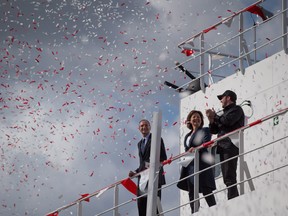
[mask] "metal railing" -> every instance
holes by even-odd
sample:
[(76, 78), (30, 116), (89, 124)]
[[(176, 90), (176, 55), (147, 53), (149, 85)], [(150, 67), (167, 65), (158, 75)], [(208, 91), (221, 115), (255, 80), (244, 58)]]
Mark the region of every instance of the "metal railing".
[[(205, 88), (205, 79), (208, 75), (209, 80), (213, 81), (212, 76), (222, 77), (218, 74), (213, 74), (220, 69), (230, 65), (237, 61), (238, 61), (238, 69), (243, 75), (245, 72), (244, 62), (246, 59), (249, 67), (254, 61), (254, 63), (258, 62), (257, 57), (256, 51), (259, 50), (276, 41), (282, 40), (282, 48), (286, 54), (288, 53), (287, 38), (287, 0), (281, 0), (282, 2), (281, 7), (283, 8), (279, 12), (257, 24), (249, 28), (243, 29), (244, 20), (243, 15), (249, 8), (260, 5), (265, 0), (260, 0), (255, 3), (239, 11), (217, 23), (178, 44), (178, 47), (183, 50), (187, 45), (191, 46), (191, 41), (193, 44), (191, 49), (200, 53), (194, 55), (188, 59), (182, 62), (177, 64), (174, 69), (177, 69), (181, 67), (194, 60), (199, 59), (199, 75), (190, 81), (179, 86), (173, 86), (177, 92), (181, 92), (184, 88), (189, 89), (189, 85), (198, 81), (200, 82), (200, 88), (203, 92)], [(245, 41), (244, 34), (252, 30), (253, 30), (255, 35), (257, 28), (263, 25), (280, 16), (282, 21), (281, 26), (281, 34), (274, 38), (267, 40), (267, 42), (262, 44), (257, 47), (256, 37), (254, 36), (253, 47), (249, 52), (247, 44), (245, 46)], [(213, 30), (217, 27), (236, 17), (240, 18), (239, 19), (239, 29), (238, 33), (228, 39), (213, 46), (211, 48), (205, 49), (204, 44), (205, 44), (204, 35)], [(222, 53), (218, 51), (213, 51), (230, 42), (235, 39), (238, 39), (238, 56), (232, 54), (228, 54)], [(209, 67), (207, 68), (204, 61), (204, 57), (208, 55), (210, 61), (213, 61), (211, 56), (216, 54), (223, 57), (232, 58), (232, 59), (212, 69), (212, 63), (210, 62)], [(199, 48), (194, 48), (194, 40), (199, 39)], [(254, 54), (254, 59), (251, 59), (250, 54)], [(205, 66), (207, 69), (205, 72)]]
[[(239, 156), (239, 161), (240, 181), (234, 185), (239, 185), (240, 189), (240, 194), (244, 194), (244, 183), (248, 182), (251, 190), (254, 190), (252, 179), (265, 175), (265, 173), (263, 173), (253, 177), (250, 176), (249, 172), (245, 174), (249, 178), (244, 180), (244, 172), (247, 171), (247, 165), (244, 160), (244, 155), (245, 155), (260, 149), (286, 138), (288, 137), (283, 137), (279, 139), (255, 149), (245, 152), (244, 153), (244, 149), (243, 134), (244, 130), (248, 129), (277, 116), (283, 115), (288, 112), (288, 108), (285, 108), (253, 122), (236, 130), (217, 138), (203, 144), (195, 148), (194, 149), (196, 153), (202, 148), (210, 148), (218, 144), (217, 142), (228, 137), (238, 134), (239, 142), (239, 155), (222, 162), (217, 163), (203, 170), (199, 171), (199, 163), (196, 158), (194, 162), (195, 166), (194, 174), (193, 174), (182, 179), (183, 180), (192, 176), (194, 177), (194, 188), (195, 186), (194, 195), (195, 199), (187, 203), (170, 209), (159, 213), (159, 215), (170, 212), (181, 207), (190, 203), (190, 202), (194, 202), (195, 206), (194, 207), (197, 212), (199, 206), (197, 206), (196, 201), (204, 198), (205, 196), (199, 198), (199, 194), (197, 184), (199, 181), (198, 177), (200, 173), (233, 159)], [(114, 207), (106, 210), (100, 213), (96, 214), (97, 216), (105, 214), (112, 211), (114, 216), (119, 215), (118, 208), (136, 200), (144, 196), (151, 196), (153, 193), (155, 200), (157, 195), (156, 191), (159, 189), (155, 188), (142, 195), (135, 198), (122, 203), (118, 205), (118, 196), (119, 196), (117, 187), (121, 184), (124, 179), (119, 181), (97, 191), (89, 195), (75, 201), (67, 205), (61, 207), (52, 212), (48, 213), (47, 216), (58, 216), (60, 212), (72, 206), (77, 205), (77, 216), (82, 216), (82, 202), (90, 198), (98, 195), (110, 189), (114, 189)], [(178, 160), (182, 157), (186, 156), (190, 152), (185, 152), (170, 158), (163, 162), (162, 165), (163, 166), (170, 164), (174, 161)], [(169, 187), (178, 183), (180, 181), (176, 181), (161, 187), (164, 189)], [(288, 164), (281, 166), (267, 172), (268, 173), (281, 168), (288, 166)], [(227, 187), (217, 191), (211, 194), (218, 193), (222, 191), (227, 189)], [(132, 178), (138, 177), (142, 173), (139, 173)], [(232, 185), (228, 187), (235, 186)]]

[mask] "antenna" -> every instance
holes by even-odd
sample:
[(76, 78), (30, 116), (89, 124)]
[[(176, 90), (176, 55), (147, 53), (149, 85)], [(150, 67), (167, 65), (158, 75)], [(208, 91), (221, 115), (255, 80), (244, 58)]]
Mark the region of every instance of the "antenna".
[(184, 67), (182, 64), (181, 66), (179, 62), (176, 62), (176, 64), (177, 68), (178, 68), (183, 72), (191, 79), (192, 79), (192, 80), (196, 78), (195, 76), (194, 76), (185, 68)]
[(164, 85), (168, 85), (167, 86), (176, 90), (179, 92), (180, 92), (184, 89), (182, 88), (179, 89), (179, 86), (178, 86), (167, 81), (166, 82), (165, 80)]

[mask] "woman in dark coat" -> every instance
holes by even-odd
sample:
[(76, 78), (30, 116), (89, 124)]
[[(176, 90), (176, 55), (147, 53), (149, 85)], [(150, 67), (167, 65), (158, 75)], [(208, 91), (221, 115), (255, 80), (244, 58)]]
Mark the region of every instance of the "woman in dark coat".
[[(202, 144), (211, 140), (211, 134), (208, 128), (203, 128), (204, 123), (203, 118), (203, 114), (199, 111), (193, 110), (188, 114), (186, 122), (187, 126), (191, 131), (186, 135), (184, 139), (184, 143), (185, 151), (191, 151), (193, 147), (196, 147)], [(199, 193), (206, 195), (212, 193), (216, 188), (214, 176), (212, 168), (206, 171), (202, 172), (199, 176)], [(194, 199), (194, 176), (192, 176), (179, 182), (177, 185), (180, 189), (188, 191), (189, 195), (190, 205), (192, 213), (194, 213), (194, 202), (190, 202)], [(199, 152), (199, 170), (202, 170), (210, 166), (205, 160), (205, 155), (207, 155), (209, 151), (205, 148), (202, 148)], [(182, 166), (180, 180), (194, 173), (194, 158), (187, 167), (183, 167)], [(212, 195), (205, 197), (206, 201), (209, 206), (212, 206), (216, 204), (215, 198), (213, 194)]]

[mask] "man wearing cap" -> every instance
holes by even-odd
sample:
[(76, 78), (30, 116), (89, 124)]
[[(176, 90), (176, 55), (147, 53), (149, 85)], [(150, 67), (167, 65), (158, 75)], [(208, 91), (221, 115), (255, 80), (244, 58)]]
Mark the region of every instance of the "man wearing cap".
[[(230, 90), (226, 90), (223, 94), (217, 96), (221, 102), (223, 110), (223, 114), (219, 115), (212, 109), (206, 110), (206, 115), (209, 121), (209, 126), (211, 134), (218, 134), (218, 137), (228, 133), (237, 129), (244, 126), (245, 116), (243, 111), (241, 107), (236, 104), (237, 96), (234, 92)], [(234, 145), (229, 137), (220, 140), (217, 144), (217, 152), (220, 156), (220, 162), (224, 161), (239, 154), (239, 148), (235, 145)], [(221, 169), (224, 182), (227, 187), (237, 183), (236, 172), (237, 168), (237, 164), (238, 158), (236, 158), (221, 164)], [(232, 187), (228, 188), (228, 192), (227, 196), (229, 200), (230, 199), (239, 196), (237, 185)]]

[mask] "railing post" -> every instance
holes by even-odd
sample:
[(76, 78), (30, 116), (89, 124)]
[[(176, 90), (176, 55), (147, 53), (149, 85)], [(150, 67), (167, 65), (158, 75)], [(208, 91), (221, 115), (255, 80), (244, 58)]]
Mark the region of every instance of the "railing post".
[(82, 202), (78, 202), (77, 205), (77, 216), (82, 216)]
[[(239, 38), (239, 57), (244, 53), (243, 44), (244, 39), (243, 30), (243, 14), (242, 11), (239, 15), (239, 35), (240, 33)], [(240, 58), (239, 59), (239, 68), (242, 74), (244, 74), (243, 59), (243, 57), (242, 57)]]
[(204, 80), (204, 76), (202, 76), (204, 73), (204, 54), (201, 54), (205, 51), (204, 48), (204, 33), (201, 33), (200, 40), (200, 55), (201, 53), (200, 60), (200, 86), (201, 89), (204, 93), (205, 87)]
[[(195, 175), (199, 170), (199, 153), (197, 149), (195, 151), (194, 162), (194, 200), (199, 198), (199, 174), (197, 174)], [(193, 203), (194, 207), (194, 212), (198, 212), (199, 208), (199, 200), (198, 200)]]
[(240, 188), (240, 195), (243, 195), (244, 193), (244, 182), (243, 184), (244, 178), (244, 168), (245, 164), (244, 159), (244, 132), (245, 131), (241, 130), (238, 132), (239, 140), (239, 154), (242, 156), (239, 156), (239, 176), (240, 182), (243, 182), (239, 184)]
[(157, 203), (158, 181), (158, 177), (160, 176), (155, 173), (159, 171), (160, 163), (160, 159), (161, 137), (161, 132), (162, 116), (161, 112), (154, 112), (153, 114), (152, 135), (151, 146), (150, 155), (149, 176), (148, 187), (147, 208), (146, 216), (154, 216), (156, 215)]
[(254, 47), (254, 65), (257, 61), (257, 49), (256, 51), (257, 45), (257, 37), (256, 24), (254, 23), (253, 33), (254, 37), (254, 43), (253, 41), (254, 45), (253, 43)]
[[(208, 71), (211, 71), (213, 62), (213, 55), (210, 53), (209, 52), (208, 59), (209, 62), (208, 67)], [(210, 85), (214, 83), (213, 78), (210, 72), (208, 75), (208, 84)]]
[(282, 35), (283, 33), (282, 43), (283, 49), (286, 54), (288, 54), (287, 39), (287, 35), (285, 35), (287, 32), (287, 9), (286, 11), (287, 7), (287, 0), (282, 0)]
[(119, 216), (118, 209), (118, 207), (115, 207), (116, 206), (120, 205), (119, 204), (119, 190), (118, 185), (115, 185), (114, 188), (114, 207), (116, 208), (114, 208), (113, 212), (113, 216)]

